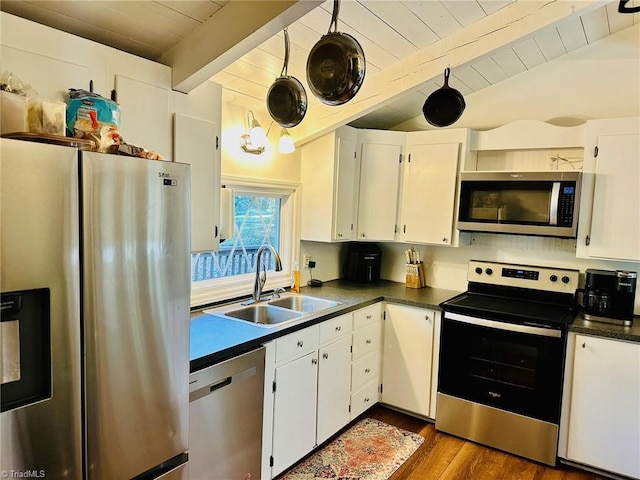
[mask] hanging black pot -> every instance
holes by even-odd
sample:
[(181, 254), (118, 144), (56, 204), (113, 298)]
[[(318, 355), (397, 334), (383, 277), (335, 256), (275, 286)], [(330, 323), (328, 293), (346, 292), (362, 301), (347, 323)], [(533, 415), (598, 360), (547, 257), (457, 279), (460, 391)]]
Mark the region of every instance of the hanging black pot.
[(439, 89), (430, 94), (425, 102), (423, 108), (423, 113), (427, 121), (432, 125), (439, 127), (443, 127), (448, 126), (456, 122), (462, 114), (466, 106), (465, 100), (458, 90), (449, 87), (448, 81), (451, 69), (447, 67), (444, 72), (444, 85)]
[(356, 39), (351, 35), (337, 31), (337, 24), (339, 9), (339, 0), (334, 0), (334, 5), (331, 23), (327, 34), (321, 37), (311, 50), (307, 62), (307, 82), (313, 94), (324, 104), (333, 106), (344, 104), (353, 98), (363, 84), (366, 67), (366, 63), (363, 49)]
[(301, 82), (294, 77), (287, 75), (287, 71), (289, 56), (289, 36), (286, 28), (284, 29), (285, 49), (285, 54), (283, 68), (280, 75), (271, 86), (267, 95), (267, 104), (268, 110), (271, 116), (276, 123), (285, 128), (290, 128), (299, 124), (303, 119), (306, 113), (307, 107), (307, 97), (305, 89)]

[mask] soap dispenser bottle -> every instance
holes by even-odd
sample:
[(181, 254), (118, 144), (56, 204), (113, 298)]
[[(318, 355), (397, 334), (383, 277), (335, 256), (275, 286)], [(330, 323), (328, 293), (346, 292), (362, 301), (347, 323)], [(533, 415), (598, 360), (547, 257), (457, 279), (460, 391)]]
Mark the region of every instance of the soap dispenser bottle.
[(300, 277), (299, 262), (297, 261), (293, 261), (292, 264), (291, 292), (299, 293), (300, 291)]

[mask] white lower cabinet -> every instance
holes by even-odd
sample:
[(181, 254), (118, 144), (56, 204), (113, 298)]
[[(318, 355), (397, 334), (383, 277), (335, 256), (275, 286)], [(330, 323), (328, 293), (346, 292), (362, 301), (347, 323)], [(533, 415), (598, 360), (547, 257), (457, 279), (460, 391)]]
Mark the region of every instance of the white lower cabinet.
[(394, 304), (385, 304), (384, 339), (382, 376), (382, 401), (391, 406), (427, 417), (431, 417), (432, 377), (432, 366), (434, 338), (434, 327), (437, 317), (440, 313), (433, 310)]
[(351, 407), (350, 418), (353, 420), (380, 400), (380, 366), (382, 350), (382, 302), (370, 306), (353, 312), (353, 325), (351, 377)]
[(573, 352), (573, 376), (571, 386), (567, 454), (568, 459), (611, 472), (640, 479), (640, 344), (583, 335), (575, 335), (575, 344)]
[(318, 391), (317, 396), (317, 421), (316, 444), (321, 444), (343, 427), (350, 421), (349, 405), (350, 401), (350, 374), (349, 370), (351, 359), (351, 338), (347, 336), (331, 344), (319, 349)]
[(351, 351), (352, 314), (348, 313), (280, 338), (275, 341), (275, 366), (273, 373), (272, 403), (265, 401), (265, 405), (273, 405), (271, 451), (269, 462), (271, 467), (270, 478), (280, 474), (338, 431), (350, 421)]
[(316, 325), (277, 339), (275, 343), (276, 349), (276, 362), (273, 385), (273, 414), (272, 447), (271, 459), (273, 476), (280, 473), (312, 450), (315, 444), (316, 421), (317, 381), (318, 362), (317, 358), (318, 336), (318, 326)]

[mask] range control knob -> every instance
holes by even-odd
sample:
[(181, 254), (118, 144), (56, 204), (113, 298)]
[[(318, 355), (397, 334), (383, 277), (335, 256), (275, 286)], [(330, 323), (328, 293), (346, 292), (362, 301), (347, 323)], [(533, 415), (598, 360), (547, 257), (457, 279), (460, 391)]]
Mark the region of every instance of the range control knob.
[(491, 268), (487, 268), (486, 267), (485, 272), (487, 275), (492, 275), (493, 271)]
[(476, 267), (475, 269), (475, 273), (479, 275), (482, 274), (483, 271), (481, 267)]
[(556, 282), (558, 279), (557, 275), (553, 274), (549, 277), (549, 278), (551, 282)]
[(566, 284), (570, 282), (570, 278), (567, 276), (563, 276), (561, 280), (562, 280), (562, 282)]

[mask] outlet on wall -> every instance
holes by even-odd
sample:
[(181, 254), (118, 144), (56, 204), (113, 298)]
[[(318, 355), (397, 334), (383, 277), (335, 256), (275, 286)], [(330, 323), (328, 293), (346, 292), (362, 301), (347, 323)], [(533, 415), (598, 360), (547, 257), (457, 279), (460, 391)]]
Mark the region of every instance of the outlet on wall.
[(311, 257), (310, 255), (305, 253), (304, 255), (303, 253), (303, 264), (304, 268), (308, 268), (309, 266), (309, 262), (311, 261)]

